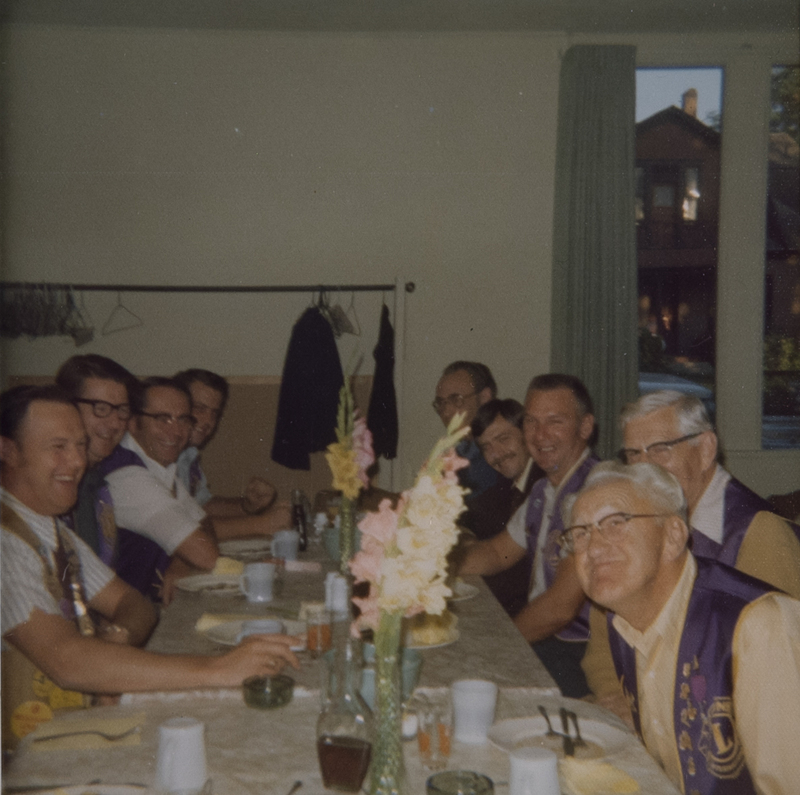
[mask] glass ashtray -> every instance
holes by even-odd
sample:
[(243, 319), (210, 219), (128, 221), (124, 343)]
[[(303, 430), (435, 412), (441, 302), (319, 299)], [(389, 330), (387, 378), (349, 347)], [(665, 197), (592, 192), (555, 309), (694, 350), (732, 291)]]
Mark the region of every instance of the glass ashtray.
[(486, 776), (472, 771), (457, 770), (459, 771), (446, 771), (430, 776), (426, 783), (427, 795), (493, 795), (494, 789), (492, 780)]
[(294, 681), (291, 677), (281, 674), (272, 676), (253, 676), (246, 679), (242, 684), (244, 700), (249, 707), (260, 709), (270, 709), (283, 706), (292, 701)]

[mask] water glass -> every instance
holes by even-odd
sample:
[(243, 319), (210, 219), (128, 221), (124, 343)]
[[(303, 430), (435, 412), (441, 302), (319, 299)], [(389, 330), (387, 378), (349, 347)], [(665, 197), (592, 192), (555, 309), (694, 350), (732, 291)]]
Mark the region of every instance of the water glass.
[(329, 611), (322, 605), (308, 606), (306, 614), (307, 634), (307, 649), (311, 657), (315, 659), (331, 648), (331, 621)]
[(467, 744), (486, 744), (488, 731), (493, 723), (498, 689), (495, 683), (484, 680), (458, 680), (451, 685), (454, 719), (454, 736), (457, 741)]
[(240, 578), (240, 587), (249, 602), (270, 602), (273, 598), (273, 587), (277, 566), (273, 563), (263, 563), (259, 562), (246, 564), (243, 573)]
[(417, 737), (420, 756), (423, 766), (430, 770), (443, 770), (447, 765), (451, 749), (451, 738), (452, 712), (449, 698), (445, 697), (438, 699), (420, 699), (416, 708), (416, 712), (418, 724)]

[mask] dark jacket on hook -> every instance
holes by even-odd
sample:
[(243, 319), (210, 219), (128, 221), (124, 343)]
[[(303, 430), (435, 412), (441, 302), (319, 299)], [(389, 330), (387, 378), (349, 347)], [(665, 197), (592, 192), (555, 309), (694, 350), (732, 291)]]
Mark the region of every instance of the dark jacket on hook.
[(322, 450), (335, 439), (339, 391), (343, 383), (343, 373), (332, 329), (317, 307), (311, 307), (304, 312), (293, 328), (286, 356), (281, 384), (272, 455), (273, 461), (293, 469), (310, 469), (309, 453)]
[(398, 439), (398, 422), (396, 396), (393, 375), (395, 359), (394, 354), (394, 331), (389, 319), (389, 311), (385, 304), (381, 313), (379, 337), (378, 342), (373, 352), (375, 367), (372, 389), (367, 417), (367, 425), (373, 435), (373, 449), (376, 457), (383, 455), (387, 459), (396, 458)]

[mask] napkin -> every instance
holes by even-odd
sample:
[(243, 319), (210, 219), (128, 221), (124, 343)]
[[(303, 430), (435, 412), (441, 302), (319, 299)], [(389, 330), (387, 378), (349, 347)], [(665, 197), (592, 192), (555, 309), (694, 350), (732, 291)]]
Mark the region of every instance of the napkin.
[(205, 613), (200, 616), (196, 622), (195, 627), (195, 631), (202, 634), (219, 625), (230, 622), (273, 618), (281, 620), (286, 617), (283, 613), (289, 614), (291, 611), (276, 609), (265, 615), (223, 613), (225, 614), (209, 613)]
[(289, 572), (310, 573), (318, 573), (322, 571), (321, 563), (318, 561), (309, 561), (287, 560), (285, 562), (285, 571)]
[(574, 757), (567, 757), (560, 761), (561, 774), (564, 780), (575, 795), (628, 795), (640, 792), (640, 787), (636, 780), (620, 769), (606, 762), (598, 760), (581, 760)]
[(243, 574), (244, 568), (244, 563), (229, 557), (219, 556), (211, 573), (212, 575), (233, 576), (239, 576)]
[(31, 738), (29, 749), (35, 752), (58, 750), (70, 750), (99, 749), (118, 746), (130, 746), (139, 745), (141, 741), (141, 732), (135, 732), (128, 736), (119, 740), (109, 741), (96, 734), (87, 734), (33, 742), (37, 738), (46, 738), (52, 735), (60, 735), (67, 732), (95, 730), (110, 733), (120, 733), (137, 726), (141, 726), (145, 720), (144, 712), (127, 717), (113, 718), (93, 718), (90, 713), (85, 717), (51, 721), (41, 724), (27, 737)]

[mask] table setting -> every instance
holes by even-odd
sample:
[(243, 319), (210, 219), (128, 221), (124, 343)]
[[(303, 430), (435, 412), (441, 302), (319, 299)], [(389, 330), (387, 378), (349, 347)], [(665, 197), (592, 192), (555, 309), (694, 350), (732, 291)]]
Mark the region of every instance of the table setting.
[[(394, 501), (386, 500), (359, 522), (360, 537), (355, 536), (355, 522), (345, 517), (339, 524), (338, 560), (312, 539), (303, 553), (286, 537), (285, 558), (274, 561), (275, 541), (229, 542), (217, 571), (188, 578), (162, 615), (146, 649), (156, 652), (211, 655), (224, 653), (249, 633), (283, 632), (295, 638), (300, 670), (287, 668), (277, 676), (248, 678), (238, 689), (123, 694), (118, 703), (60, 715), (24, 738), (3, 772), (3, 792), (39, 792), (43, 795), (167, 795), (322, 795), (335, 791), (387, 795), (600, 795), (634, 793), (673, 795), (677, 792), (634, 734), (612, 713), (595, 705), (562, 697), (555, 683), (479, 576), (453, 580), (447, 573), (447, 554), (458, 537), (457, 518), (463, 507), (463, 492), (455, 473), (465, 462), (453, 453), (460, 435), (457, 416), (425, 463), (413, 487)], [(336, 443), (330, 446), (329, 461), (345, 510), (354, 509), (369, 461), (369, 435), (343, 386)], [(363, 586), (353, 597), (354, 582)]]

